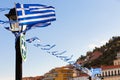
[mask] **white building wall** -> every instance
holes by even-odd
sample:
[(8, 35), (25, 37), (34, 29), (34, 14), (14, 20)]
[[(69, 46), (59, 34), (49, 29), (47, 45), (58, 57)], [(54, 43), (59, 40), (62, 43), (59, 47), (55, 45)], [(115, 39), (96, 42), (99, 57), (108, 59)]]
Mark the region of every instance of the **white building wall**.
[(70, 79), (71, 80), (89, 80), (88, 77), (78, 77)]

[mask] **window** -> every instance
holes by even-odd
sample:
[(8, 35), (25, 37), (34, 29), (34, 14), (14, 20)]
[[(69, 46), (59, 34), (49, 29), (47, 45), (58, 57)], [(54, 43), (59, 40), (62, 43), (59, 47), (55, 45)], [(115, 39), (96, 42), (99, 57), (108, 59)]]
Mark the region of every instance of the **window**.
[(120, 61), (118, 61), (118, 65), (120, 65)]
[(113, 76), (113, 71), (111, 71), (111, 76)]
[(118, 70), (118, 75), (120, 75), (120, 70)]
[(110, 71), (108, 71), (108, 76), (110, 76)]
[(117, 75), (116, 70), (114, 72), (115, 74), (113, 75)]
[(107, 76), (107, 72), (105, 72), (105, 76)]
[(104, 72), (102, 72), (102, 76), (104, 77)]

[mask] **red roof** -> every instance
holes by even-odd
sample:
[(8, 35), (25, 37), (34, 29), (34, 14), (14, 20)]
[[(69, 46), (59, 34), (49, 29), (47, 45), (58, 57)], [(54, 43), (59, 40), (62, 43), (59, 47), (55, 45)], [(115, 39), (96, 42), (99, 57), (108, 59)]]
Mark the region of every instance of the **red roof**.
[(120, 68), (120, 65), (113, 65), (109, 66), (101, 66), (102, 70), (109, 69)]
[(94, 60), (101, 56), (103, 54), (101, 52), (97, 51), (96, 51), (92, 53), (90, 57), (90, 60)]

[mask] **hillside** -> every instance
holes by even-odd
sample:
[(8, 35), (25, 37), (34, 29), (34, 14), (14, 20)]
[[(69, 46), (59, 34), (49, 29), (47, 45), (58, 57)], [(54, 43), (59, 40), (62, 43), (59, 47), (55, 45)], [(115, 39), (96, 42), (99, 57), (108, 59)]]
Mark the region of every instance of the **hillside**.
[(77, 63), (78, 62), (83, 65), (87, 67), (95, 66), (99, 66), (98, 67), (102, 65), (113, 65), (113, 61), (116, 57), (116, 55), (120, 50), (120, 36), (116, 36), (118, 37), (113, 37), (104, 45), (98, 48), (97, 46), (93, 51), (88, 51), (86, 54), (86, 56), (83, 56), (83, 55), (78, 58), (80, 59), (77, 59)]

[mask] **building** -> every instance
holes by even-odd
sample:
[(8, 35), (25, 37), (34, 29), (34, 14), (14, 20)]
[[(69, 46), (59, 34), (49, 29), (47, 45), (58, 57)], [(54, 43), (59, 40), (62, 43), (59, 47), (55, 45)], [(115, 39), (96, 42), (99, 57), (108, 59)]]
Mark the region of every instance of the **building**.
[(43, 76), (37, 76), (35, 77), (25, 77), (21, 79), (23, 80), (42, 80), (43, 78)]
[[(61, 67), (55, 68), (49, 71), (48, 73), (44, 74), (44, 78), (43, 76), (31, 77), (26, 77), (21, 80), (90, 80), (89, 75), (88, 75), (84, 73), (79, 70), (77, 70), (72, 67), (68, 66), (63, 66), (65, 67)], [(117, 52), (117, 56), (116, 59), (112, 62), (114, 62), (114, 65), (108, 66), (101, 66), (102, 72), (101, 74), (97, 74), (96, 76), (100, 78), (102, 79), (100, 80), (120, 80), (120, 51), (118, 54)], [(95, 58), (98, 57), (97, 55)], [(95, 78), (94, 80), (96, 80)]]
[[(102, 72), (101, 74), (97, 74), (96, 76), (100, 78), (102, 79), (100, 80), (120, 80), (120, 52), (118, 52), (116, 58), (113, 62), (114, 64), (110, 66), (101, 66)], [(75, 73), (76, 75), (74, 76), (77, 76), (72, 79), (74, 80), (87, 80), (88, 78), (88, 76), (86, 76), (80, 73), (80, 71), (76, 71)]]
[(118, 52), (116, 58), (118, 59), (114, 60), (114, 65), (120, 65), (120, 52)]
[(102, 55), (103, 54), (99, 51), (94, 51), (89, 57), (90, 62), (91, 61), (96, 59)]
[(58, 68), (52, 69), (52, 70), (45, 74), (43, 80), (68, 80), (73, 77), (73, 70), (67, 67), (60, 67)]
[(89, 80), (89, 76), (86, 74), (82, 74), (78, 76), (71, 79), (69, 80)]
[(118, 52), (116, 58), (117, 59), (113, 61), (114, 63), (114, 65), (108, 66), (101, 66), (102, 70), (102, 73), (99, 75), (96, 76), (103, 77), (103, 80), (120, 80), (120, 52)]
[(120, 65), (112, 65), (110, 66), (104, 66), (100, 67), (102, 68), (102, 73), (99, 75), (98, 76), (103, 78), (103, 80), (120, 80)]

